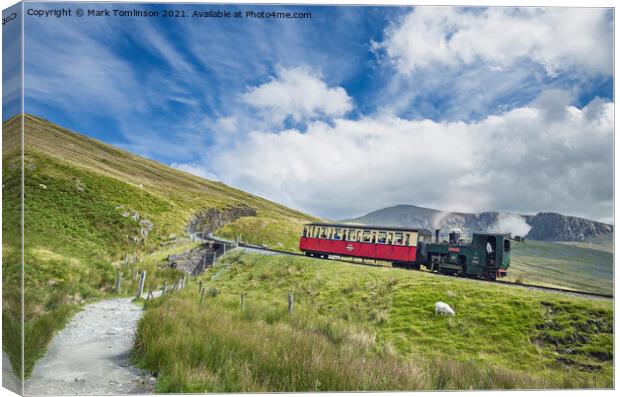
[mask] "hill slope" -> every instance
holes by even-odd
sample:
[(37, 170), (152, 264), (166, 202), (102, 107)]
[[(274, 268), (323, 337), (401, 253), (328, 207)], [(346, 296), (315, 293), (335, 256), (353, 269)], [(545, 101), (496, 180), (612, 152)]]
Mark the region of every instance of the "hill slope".
[[(203, 303), (196, 285), (148, 304), (146, 316), (140, 320), (134, 354), (141, 366), (158, 373), (157, 392), (263, 392), (416, 390), (534, 388), (609, 387), (613, 384), (613, 301), (594, 300), (457, 278), (440, 277), (426, 273), (387, 268), (358, 266), (338, 262), (297, 257), (255, 255), (238, 251), (230, 253), (200, 277), (199, 282), (209, 291)], [(433, 309), (436, 301), (446, 302), (456, 309), (456, 317), (436, 316)], [(287, 313), (287, 296), (294, 293), (293, 314)], [(245, 309), (240, 308), (240, 294), (245, 294)]]
[(466, 232), (481, 231), (493, 231), (508, 232), (514, 235), (520, 235), (531, 239), (547, 241), (566, 241), (587, 242), (608, 245), (613, 243), (613, 226), (608, 224), (581, 218), (553, 213), (539, 213), (535, 215), (523, 215), (491, 211), (474, 214), (442, 211), (410, 205), (398, 205), (374, 211), (362, 216), (349, 220), (356, 223), (367, 224), (392, 225), (406, 227), (421, 227), (431, 229), (442, 229), (442, 233), (448, 233), (451, 229), (459, 228)]
[[(273, 245), (277, 248), (295, 249), (302, 223), (317, 219), (220, 183), (206, 180), (140, 157), (30, 115), (25, 115), (24, 179), (25, 194), (26, 372), (41, 354), (54, 331), (62, 326), (76, 307), (87, 299), (108, 294), (113, 288), (116, 273), (125, 257), (140, 258), (185, 235), (190, 224), (197, 231), (212, 231), (219, 228), (218, 234), (232, 238), (242, 234), (244, 240), (257, 244)], [(21, 118), (14, 118), (3, 123), (3, 249), (4, 285), (19, 286), (19, 233), (20, 201), (21, 164), (19, 144)], [(19, 290), (4, 289), (3, 322), (4, 331), (3, 346), (9, 355), (15, 368), (19, 368)]]

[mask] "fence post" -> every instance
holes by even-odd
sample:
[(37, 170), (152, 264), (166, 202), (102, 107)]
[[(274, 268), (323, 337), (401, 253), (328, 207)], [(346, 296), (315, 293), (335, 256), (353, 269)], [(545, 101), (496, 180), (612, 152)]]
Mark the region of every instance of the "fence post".
[(223, 246), (223, 254), (226, 254), (226, 243), (224, 243)]
[(202, 266), (201, 270), (204, 271), (206, 266), (206, 262), (207, 252), (205, 248), (205, 253), (203, 257)]
[(117, 276), (115, 290), (116, 293), (120, 293), (122, 278), (122, 276), (120, 270), (119, 271), (117, 274)]
[(241, 310), (244, 311), (245, 311), (245, 293), (242, 293), (240, 296), (240, 300)]
[(204, 300), (205, 291), (206, 290), (201, 287), (200, 292), (200, 305), (202, 305)]
[(146, 278), (146, 272), (144, 269), (141, 274), (140, 280), (138, 284), (138, 288), (136, 296), (138, 299), (141, 298), (143, 292), (145, 280)]
[(289, 293), (288, 296), (288, 313), (291, 314), (292, 314), (293, 310), (294, 297), (292, 293)]
[(203, 282), (201, 279), (199, 282), (199, 291), (202, 291), (203, 287)]

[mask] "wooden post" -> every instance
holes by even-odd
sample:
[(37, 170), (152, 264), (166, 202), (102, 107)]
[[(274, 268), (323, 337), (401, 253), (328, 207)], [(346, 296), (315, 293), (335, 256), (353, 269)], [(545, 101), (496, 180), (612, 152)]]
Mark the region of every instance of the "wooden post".
[(203, 257), (202, 266), (201, 270), (204, 271), (206, 266), (206, 261), (207, 253), (205, 248), (205, 253)]
[(224, 243), (223, 246), (223, 254), (226, 254), (226, 243)]
[(200, 303), (202, 306), (204, 299), (205, 291), (206, 290), (201, 287), (200, 294)]
[(117, 274), (117, 276), (115, 290), (116, 293), (120, 293), (121, 288), (122, 276), (120, 270)]
[(141, 297), (143, 293), (144, 285), (146, 277), (146, 272), (147, 271), (143, 270), (138, 284), (138, 288), (136, 296), (138, 299), (141, 298)]
[(291, 314), (292, 314), (293, 310), (294, 297), (292, 293), (289, 293), (288, 296), (288, 313)]
[(151, 288), (150, 286), (149, 291), (147, 295), (147, 299), (146, 299), (147, 301), (153, 298), (152, 287)]
[(203, 287), (203, 282), (204, 281), (200, 280), (199, 285), (199, 291), (202, 291)]
[(245, 311), (245, 293), (242, 293), (240, 296), (240, 300), (241, 310), (244, 311)]

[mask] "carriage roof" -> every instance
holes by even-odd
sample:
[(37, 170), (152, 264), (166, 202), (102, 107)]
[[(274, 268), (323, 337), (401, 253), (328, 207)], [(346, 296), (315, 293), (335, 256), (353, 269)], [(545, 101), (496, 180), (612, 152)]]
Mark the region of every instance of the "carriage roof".
[(390, 231), (415, 232), (424, 235), (432, 236), (432, 232), (430, 230), (423, 228), (405, 228), (398, 226), (382, 226), (366, 225), (354, 224), (332, 223), (310, 223), (305, 225), (306, 226), (330, 227), (337, 228), (357, 229), (364, 230), (373, 230)]

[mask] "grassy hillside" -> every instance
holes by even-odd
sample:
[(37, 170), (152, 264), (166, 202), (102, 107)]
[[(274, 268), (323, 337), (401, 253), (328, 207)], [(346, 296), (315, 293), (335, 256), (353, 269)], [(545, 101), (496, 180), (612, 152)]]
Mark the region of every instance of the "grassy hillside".
[[(196, 213), (229, 214), (240, 208), (249, 209), (254, 216), (226, 219), (232, 223), (218, 234), (232, 238), (240, 234), (249, 242), (267, 245), (280, 241), (278, 248), (295, 249), (294, 237), (299, 234), (303, 223), (317, 219), (217, 182), (208, 181), (126, 152), (27, 114), (25, 121), (24, 193), (25, 197), (26, 373), (43, 352), (54, 331), (61, 328), (77, 307), (88, 299), (104, 296), (112, 291), (116, 274), (126, 255), (142, 260), (145, 256), (158, 250), (163, 245), (185, 234), (189, 222)], [(4, 252), (3, 263), (4, 285), (19, 286), (19, 235), (20, 201), (21, 163), (19, 145), (20, 118), (15, 118), (3, 123), (3, 212)], [(19, 288), (5, 288), (3, 311), (5, 337), (2, 346), (10, 355), (14, 368), (19, 369)], [(142, 266), (138, 260), (134, 268)]]
[[(508, 287), (397, 269), (365, 267), (298, 257), (250, 255), (238, 251), (230, 253), (216, 266), (201, 276), (208, 296), (201, 306), (196, 280), (187, 289), (150, 303), (139, 327), (133, 358), (143, 367), (158, 373), (158, 392), (299, 391), (533, 388), (612, 387), (613, 375), (613, 303)], [(446, 302), (456, 309), (456, 317), (434, 316), (434, 303), (439, 300)], [(294, 314), (287, 314), (287, 293), (294, 293)], [(245, 310), (240, 309), (240, 296), (245, 293)]]
[(528, 240), (524, 243), (513, 242), (513, 250), (508, 280), (513, 281), (566, 288), (613, 295), (613, 250), (605, 249), (599, 246), (591, 246), (581, 243), (559, 243)]

